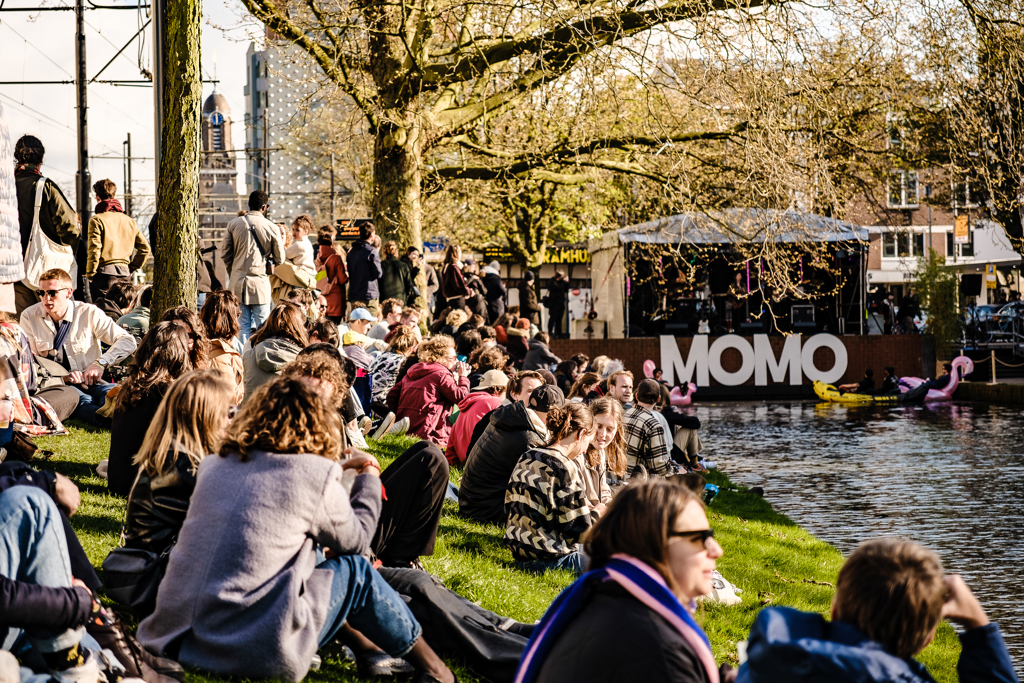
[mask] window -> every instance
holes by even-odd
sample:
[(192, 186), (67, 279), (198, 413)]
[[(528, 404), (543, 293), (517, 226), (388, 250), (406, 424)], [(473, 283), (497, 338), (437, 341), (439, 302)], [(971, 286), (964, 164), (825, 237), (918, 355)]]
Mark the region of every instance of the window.
[(970, 228), (969, 232), (970, 242), (958, 245), (954, 244), (954, 231), (946, 232), (946, 251), (947, 257), (952, 257), (954, 254), (960, 257), (964, 257), (969, 258), (974, 256), (974, 246), (973, 242), (974, 230)]
[(953, 208), (976, 208), (980, 206), (982, 202), (981, 194), (978, 183), (970, 181), (963, 181), (965, 182), (953, 183), (952, 190), (951, 204)]
[(902, 147), (903, 143), (903, 136), (902, 127), (904, 120), (903, 116), (899, 114), (890, 113), (886, 114), (887, 146), (889, 149)]
[(915, 208), (919, 205), (918, 194), (918, 179), (916, 171), (893, 171), (890, 175), (888, 186), (888, 207), (893, 208), (899, 208), (904, 209)]
[(890, 230), (882, 233), (882, 256), (886, 258), (909, 258), (924, 255), (924, 234), (919, 232), (910, 232), (906, 230)]

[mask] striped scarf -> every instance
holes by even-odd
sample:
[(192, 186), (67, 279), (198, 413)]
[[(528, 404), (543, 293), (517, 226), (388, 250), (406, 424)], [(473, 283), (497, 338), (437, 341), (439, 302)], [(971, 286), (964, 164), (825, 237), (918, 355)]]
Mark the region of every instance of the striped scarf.
[(630, 556), (617, 554), (602, 568), (587, 572), (556, 598), (536, 628), (518, 668), (514, 683), (532, 683), (536, 681), (547, 656), (559, 637), (578, 614), (594, 586), (601, 581), (614, 580), (635, 598), (667, 620), (682, 636), (698, 657), (711, 683), (719, 683), (719, 673), (707, 637), (687, 609), (669, 589), (663, 578), (648, 565)]

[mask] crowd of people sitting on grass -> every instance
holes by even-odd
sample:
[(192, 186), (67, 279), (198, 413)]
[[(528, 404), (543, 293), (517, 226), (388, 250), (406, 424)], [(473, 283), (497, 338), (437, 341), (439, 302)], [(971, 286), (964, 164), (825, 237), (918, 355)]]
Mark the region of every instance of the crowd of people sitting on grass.
[[(716, 464), (701, 458), (700, 420), (671, 406), (669, 387), (655, 379), (640, 379), (609, 357), (558, 359), (536, 322), (509, 311), (470, 314), (456, 294), (436, 318), (398, 298), (350, 298), (342, 316), (329, 288), (270, 286), (283, 298), (272, 306), (257, 302), (270, 279), (265, 263), (279, 248), (257, 247), (265, 220), (253, 206), (229, 234), (238, 263), (229, 288), (207, 292), (199, 312), (178, 306), (148, 324), (149, 291), (130, 290), (120, 324), (97, 306), (74, 300), (71, 274), (56, 268), (41, 274), (38, 302), (0, 324), (7, 395), (14, 407), (3, 435), (11, 449), (34, 434), (61, 433), (69, 416), (110, 431), (110, 456), (99, 467), (111, 493), (127, 498), (122, 543), (105, 559), (102, 584), (68, 522), (80, 502), (73, 482), (18, 463), (2, 466), (0, 567), (7, 631), (3, 649), (19, 659), (21, 681), (184, 681), (184, 669), (246, 679), (302, 680), (328, 654), (349, 654), (364, 678), (412, 674), (417, 682), (456, 680), (442, 657), (457, 657), (490, 680), (523, 682), (656, 681), (932, 680), (914, 656), (929, 643), (943, 617), (962, 625), (961, 681), (1017, 681), (999, 632), (959, 576), (945, 576), (937, 556), (911, 542), (872, 540), (856, 549), (839, 573), (831, 620), (785, 608), (764, 609), (752, 629), (743, 667), (718, 666), (694, 606), (725, 584), (715, 565), (723, 553), (706, 516), (707, 474)], [(426, 572), (447, 498), (456, 512), (505, 542), (511, 568), (531, 575), (563, 570), (577, 577), (535, 625), (490, 612), (448, 590)], [(277, 280), (308, 278), (309, 254), (300, 246), (279, 254), (292, 265)], [(465, 279), (457, 246), (448, 252), (441, 278), (454, 293)], [(102, 595), (132, 609), (140, 621), (133, 637), (101, 602)], [(370, 451), (390, 442), (408, 445), (386, 468)], [(374, 264), (374, 253), (358, 244), (350, 251), (348, 277), (355, 278), (352, 253)], [(333, 255), (320, 250), (310, 267), (329, 270)], [(312, 226), (295, 224), (294, 239), (301, 242)], [(401, 268), (390, 266), (395, 284), (406, 281)]]

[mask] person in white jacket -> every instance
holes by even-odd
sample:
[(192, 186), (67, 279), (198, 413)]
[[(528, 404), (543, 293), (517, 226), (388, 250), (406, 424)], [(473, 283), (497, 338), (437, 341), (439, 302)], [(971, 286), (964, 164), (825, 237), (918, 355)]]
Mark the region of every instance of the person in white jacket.
[[(103, 381), (104, 370), (128, 357), (136, 350), (137, 344), (133, 336), (118, 325), (97, 306), (72, 300), (72, 283), (69, 273), (59, 269), (50, 269), (41, 275), (39, 294), (42, 300), (26, 309), (21, 315), (20, 323), (26, 334), (33, 354), (51, 359), (64, 367), (69, 372), (64, 378), (65, 384), (76, 387), (80, 395), (78, 407), (71, 416), (97, 426), (104, 426), (95, 413), (103, 406), (107, 393), (116, 385)], [(104, 353), (101, 342), (109, 348)]]

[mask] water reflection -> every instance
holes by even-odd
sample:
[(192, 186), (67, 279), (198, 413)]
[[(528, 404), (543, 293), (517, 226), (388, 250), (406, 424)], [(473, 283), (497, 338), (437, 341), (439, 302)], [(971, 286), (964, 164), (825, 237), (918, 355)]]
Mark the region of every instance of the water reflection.
[(894, 535), (913, 539), (939, 552), (948, 571), (962, 573), (992, 619), (999, 622), (1018, 669), (1024, 662), (1024, 462), (1024, 424), (1019, 410), (1000, 406), (944, 404), (914, 407), (807, 404), (722, 403), (697, 405), (690, 409), (703, 422), (707, 457), (718, 462), (736, 483), (763, 487), (768, 501), (811, 532), (848, 554), (861, 540), (882, 535)]

